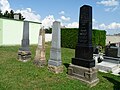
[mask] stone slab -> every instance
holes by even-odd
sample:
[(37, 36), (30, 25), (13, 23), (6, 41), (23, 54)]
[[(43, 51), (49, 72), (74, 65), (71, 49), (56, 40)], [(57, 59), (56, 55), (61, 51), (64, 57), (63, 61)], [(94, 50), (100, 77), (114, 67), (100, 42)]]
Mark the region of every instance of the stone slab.
[(95, 67), (95, 60), (94, 59), (92, 60), (88, 60), (80, 58), (72, 58), (72, 64), (85, 67), (89, 68), (94, 67)]
[(118, 74), (120, 71), (120, 64), (113, 63), (104, 61), (102, 62), (97, 64), (96, 67), (99, 71), (105, 72), (109, 72), (114, 74)]
[(120, 58), (110, 57), (106, 56), (102, 57), (105, 58), (103, 60), (107, 62), (116, 63), (116, 64), (120, 64)]
[(85, 83), (86, 83), (91, 87), (96, 85), (99, 81), (99, 79), (97, 77), (97, 70), (94, 66), (94, 68), (87, 68), (75, 65), (71, 64), (70, 65), (68, 69), (68, 75), (72, 76), (72, 77), (77, 79)]
[(57, 66), (61, 66), (62, 65), (62, 61), (60, 60), (58, 61), (51, 59), (48, 61), (48, 65)]
[(106, 56), (111, 57), (117, 57), (115, 58), (119, 57), (120, 59), (120, 47), (106, 47), (105, 54)]
[(18, 54), (18, 60), (24, 62), (26, 62), (30, 60), (31, 58), (31, 52), (29, 51), (20, 51), (19, 49)]
[(61, 65), (62, 66), (58, 66), (48, 65), (48, 67), (49, 71), (50, 71), (57, 74), (60, 73), (64, 72), (63, 71), (63, 66)]

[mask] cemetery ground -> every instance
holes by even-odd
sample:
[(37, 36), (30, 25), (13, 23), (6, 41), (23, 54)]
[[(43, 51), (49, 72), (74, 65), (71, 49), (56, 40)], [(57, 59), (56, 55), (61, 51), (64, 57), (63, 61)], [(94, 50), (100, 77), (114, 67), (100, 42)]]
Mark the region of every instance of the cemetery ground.
[[(71, 60), (74, 56), (74, 49), (62, 48), (62, 60), (64, 69), (63, 73), (58, 74), (54, 74), (54, 73), (48, 71), (47, 66), (40, 68), (34, 65), (33, 62), (37, 45), (33, 45), (29, 47), (32, 53), (32, 60), (27, 62), (22, 62), (17, 60), (17, 53), (20, 46), (0, 46), (0, 90), (120, 90), (120, 76), (116, 76), (109, 73), (106, 73), (98, 72), (99, 83), (95, 86), (91, 88), (85, 84), (78, 80), (74, 79), (67, 75), (67, 69)], [(49, 60), (50, 56), (50, 43), (46, 43), (46, 57), (47, 61)]]

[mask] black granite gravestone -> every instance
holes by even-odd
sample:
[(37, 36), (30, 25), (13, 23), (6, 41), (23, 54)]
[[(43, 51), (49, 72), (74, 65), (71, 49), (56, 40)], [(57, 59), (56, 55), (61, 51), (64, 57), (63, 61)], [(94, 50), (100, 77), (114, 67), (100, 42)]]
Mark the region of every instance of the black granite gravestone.
[(68, 74), (73, 77), (78, 79), (90, 85), (91, 87), (96, 85), (99, 81), (99, 79), (97, 77), (97, 69), (95, 67), (95, 60), (93, 60), (93, 54), (92, 39), (92, 7), (87, 5), (85, 5), (80, 8), (79, 26), (78, 41), (75, 51), (75, 58), (72, 58), (72, 63), (68, 68)]
[(90, 68), (95, 66), (95, 61), (93, 59), (93, 54), (92, 39), (92, 7), (87, 5), (84, 5), (84, 6), (80, 8), (79, 26), (78, 41), (75, 51), (75, 58), (72, 58), (72, 64), (81, 66)]

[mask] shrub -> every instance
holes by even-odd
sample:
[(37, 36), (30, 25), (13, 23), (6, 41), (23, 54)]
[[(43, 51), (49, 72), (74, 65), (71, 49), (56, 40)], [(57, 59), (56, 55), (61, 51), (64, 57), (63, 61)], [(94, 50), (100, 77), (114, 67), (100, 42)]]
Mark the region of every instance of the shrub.
[[(61, 29), (61, 45), (62, 47), (71, 48), (75, 48), (78, 40), (78, 28), (65, 28)], [(94, 46), (98, 46), (99, 45), (103, 47), (105, 46), (106, 38), (106, 31), (104, 30), (99, 30), (93, 29), (92, 32), (92, 45)]]

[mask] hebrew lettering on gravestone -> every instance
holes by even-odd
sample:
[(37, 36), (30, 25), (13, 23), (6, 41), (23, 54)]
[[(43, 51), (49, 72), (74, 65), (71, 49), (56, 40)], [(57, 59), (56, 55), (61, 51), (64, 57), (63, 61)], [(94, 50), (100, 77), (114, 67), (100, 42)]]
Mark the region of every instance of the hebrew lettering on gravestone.
[(78, 79), (90, 85), (91, 86), (92, 86), (96, 85), (99, 81), (99, 79), (97, 77), (97, 69), (95, 67), (95, 60), (93, 58), (93, 54), (92, 39), (92, 7), (87, 5), (85, 5), (80, 8), (79, 26), (78, 38), (78, 42), (75, 49), (75, 58), (72, 58), (72, 65), (71, 63), (68, 69), (68, 73), (69, 75)]
[(95, 61), (93, 59), (93, 54), (92, 39), (92, 7), (84, 6), (85, 7), (81, 7), (80, 11), (80, 15), (79, 20), (80, 18), (79, 23), (79, 30), (78, 37), (78, 41), (75, 51), (75, 58), (72, 59), (72, 62), (73, 64), (85, 67), (90, 68), (95, 66)]

